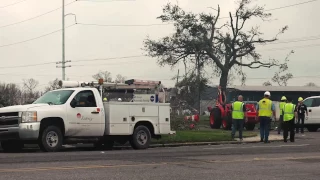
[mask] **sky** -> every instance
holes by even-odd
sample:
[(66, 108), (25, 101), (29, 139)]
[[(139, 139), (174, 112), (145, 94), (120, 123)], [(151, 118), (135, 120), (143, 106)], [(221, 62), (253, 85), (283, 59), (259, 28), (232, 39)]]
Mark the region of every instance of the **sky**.
[[(110, 71), (114, 78), (118, 73), (130, 79), (159, 80), (167, 87), (173, 86), (175, 82), (171, 78), (176, 75), (179, 68), (181, 74), (185, 72), (182, 63), (173, 69), (168, 66), (160, 67), (154, 58), (142, 56), (143, 41), (148, 37), (156, 40), (174, 33), (173, 25), (164, 24), (156, 18), (161, 15), (163, 6), (169, 2), (180, 5), (184, 10), (198, 13), (202, 12), (215, 13), (210, 7), (216, 7), (220, 5), (222, 17), (228, 16), (229, 11), (234, 12), (236, 5), (234, 0), (108, 0), (65, 0), (65, 14), (71, 13), (76, 15), (77, 24), (75, 25), (75, 15), (68, 15), (65, 19), (65, 51), (66, 60), (72, 60), (67, 64), (72, 66), (65, 69), (67, 80), (92, 81), (92, 75), (100, 71)], [(60, 8), (63, 0), (0, 0), (0, 82), (22, 84), (23, 79), (33, 78), (39, 81), (39, 89), (44, 88), (48, 83), (56, 78), (61, 79), (62, 75), (61, 68), (56, 68), (55, 62), (62, 61), (62, 12)], [(260, 46), (256, 49), (261, 54), (263, 59), (275, 58), (282, 61), (292, 49), (296, 52), (290, 57), (289, 68), (294, 77), (289, 82), (289, 86), (304, 85), (310, 81), (320, 85), (320, 76), (317, 51), (320, 47), (320, 37), (318, 19), (320, 12), (316, 7), (320, 7), (320, 0), (295, 6), (289, 6), (310, 0), (255, 0), (252, 4), (265, 5), (266, 9), (284, 8), (268, 11), (273, 14), (272, 21), (264, 22), (253, 19), (244, 27), (248, 29), (254, 26), (260, 26), (263, 37), (272, 38), (283, 26), (288, 25), (289, 30), (278, 38), (282, 43)], [(275, 71), (271, 69), (253, 69), (244, 68), (247, 78), (246, 85), (260, 85), (264, 82), (271, 79)], [(217, 85), (220, 79), (216, 77), (211, 79), (210, 84)], [(213, 71), (208, 67), (205, 72), (210, 75)], [(239, 85), (240, 81), (236, 79), (233, 85)], [(221, 19), (221, 23), (226, 20)]]

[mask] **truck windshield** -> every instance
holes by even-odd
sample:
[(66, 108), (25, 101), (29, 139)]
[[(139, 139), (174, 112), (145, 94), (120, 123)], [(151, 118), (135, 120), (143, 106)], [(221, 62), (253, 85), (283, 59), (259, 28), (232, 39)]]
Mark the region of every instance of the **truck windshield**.
[(66, 103), (66, 102), (74, 91), (72, 90), (61, 90), (59, 91), (51, 91), (46, 93), (35, 101), (33, 104), (41, 104), (46, 103), (44, 104), (60, 105)]

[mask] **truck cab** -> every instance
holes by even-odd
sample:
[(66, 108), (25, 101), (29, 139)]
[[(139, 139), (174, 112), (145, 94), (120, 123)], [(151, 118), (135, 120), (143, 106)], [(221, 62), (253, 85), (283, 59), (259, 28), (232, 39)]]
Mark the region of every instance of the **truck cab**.
[(115, 142), (125, 143), (129, 141), (131, 145), (134, 149), (143, 149), (148, 148), (152, 138), (161, 138), (161, 134), (168, 134), (172, 133), (170, 126), (170, 103), (136, 102), (102, 102), (103, 87), (122, 88), (133, 88), (126, 84), (114, 84), (100, 83), (98, 87), (93, 83), (61, 81), (59, 85), (63, 88), (47, 92), (32, 104), (15, 106), (0, 108), (0, 139), (2, 148), (6, 151), (17, 151), (22, 149), (25, 144), (38, 144), (41, 150), (49, 152), (59, 151), (64, 144), (85, 143), (93, 143), (98, 148), (111, 148)]

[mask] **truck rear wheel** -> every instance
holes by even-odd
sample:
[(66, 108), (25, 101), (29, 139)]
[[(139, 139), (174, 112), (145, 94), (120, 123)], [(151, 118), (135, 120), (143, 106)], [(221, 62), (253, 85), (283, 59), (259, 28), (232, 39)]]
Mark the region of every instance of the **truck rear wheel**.
[(317, 132), (318, 128), (317, 126), (307, 126), (307, 130), (310, 132)]
[(146, 149), (148, 148), (151, 141), (151, 134), (149, 130), (146, 126), (142, 126), (142, 125), (135, 128), (135, 129), (132, 136), (130, 140), (130, 143), (133, 149)]
[(4, 152), (19, 152), (24, 148), (24, 144), (23, 143), (19, 141), (15, 141), (11, 140), (12, 141), (3, 141), (1, 142), (1, 146)]
[(48, 126), (43, 130), (39, 140), (39, 146), (42, 151), (47, 152), (56, 152), (60, 150), (61, 150), (63, 143), (63, 136), (61, 131), (60, 128), (59, 128), (55, 126)]

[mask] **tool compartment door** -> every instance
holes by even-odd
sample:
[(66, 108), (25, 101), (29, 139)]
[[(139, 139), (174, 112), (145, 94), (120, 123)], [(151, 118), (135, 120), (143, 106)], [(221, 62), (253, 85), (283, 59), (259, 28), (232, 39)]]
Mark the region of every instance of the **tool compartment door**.
[(130, 129), (130, 124), (129, 109), (129, 105), (121, 104), (106, 104), (108, 105), (104, 105), (104, 106), (106, 110), (106, 135), (129, 135), (131, 134)]
[(159, 110), (159, 133), (162, 134), (169, 134), (171, 130), (170, 125), (170, 106), (158, 106)]
[(133, 128), (137, 122), (142, 121), (147, 121), (151, 123), (153, 125), (154, 129), (154, 133), (157, 134), (159, 133), (159, 111), (158, 107), (156, 103), (149, 103), (147, 104), (135, 104), (130, 106), (130, 122), (132, 126), (132, 134), (134, 129), (135, 128)]

